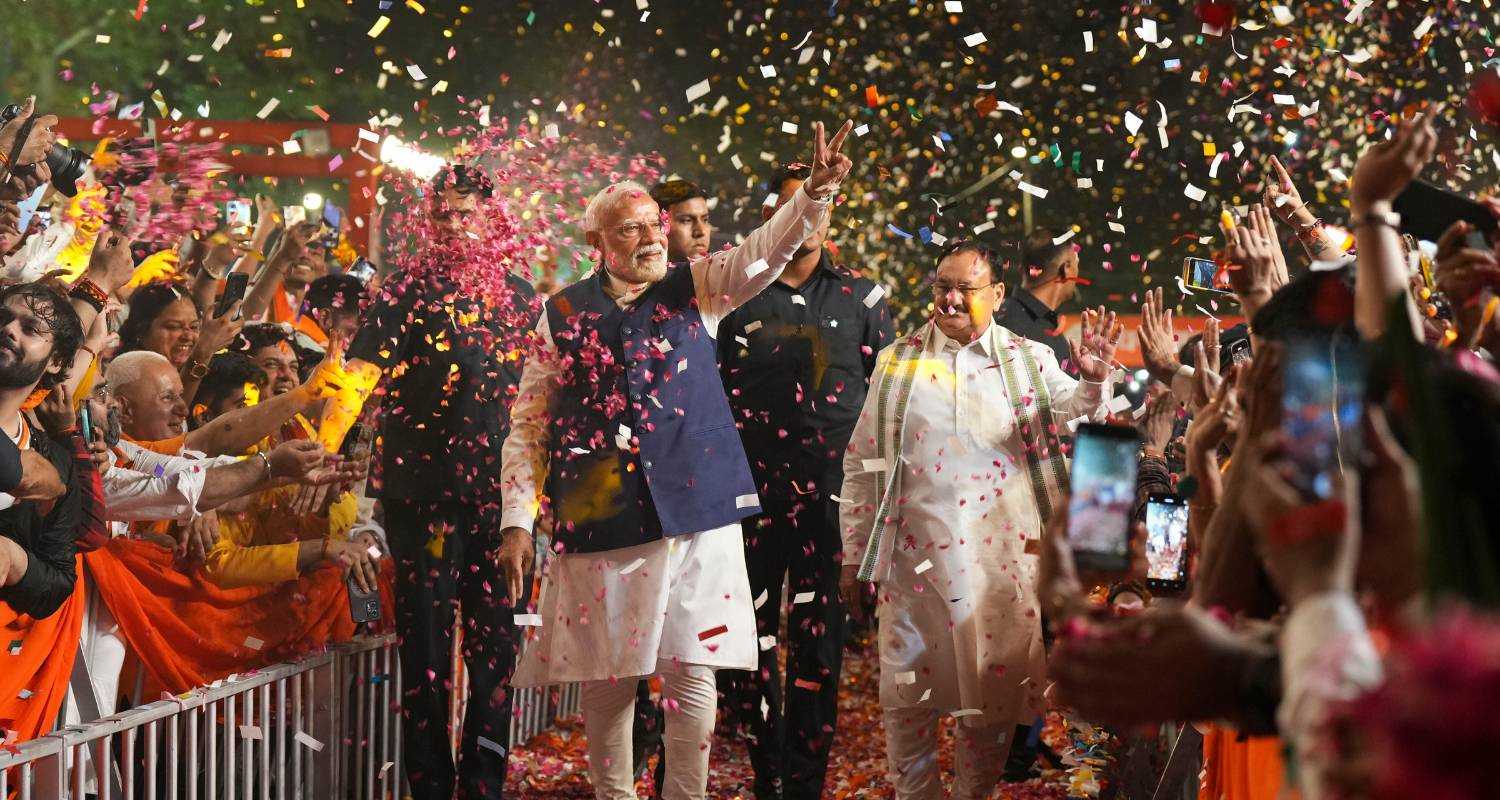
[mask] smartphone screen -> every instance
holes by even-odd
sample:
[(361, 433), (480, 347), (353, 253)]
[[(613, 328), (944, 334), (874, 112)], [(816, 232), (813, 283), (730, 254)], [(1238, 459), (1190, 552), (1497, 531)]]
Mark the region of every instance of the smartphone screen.
[(1067, 536), (1077, 564), (1080, 568), (1110, 571), (1125, 571), (1129, 565), (1129, 515), (1135, 502), (1138, 444), (1137, 431), (1127, 427), (1092, 424), (1078, 426), (1072, 467)]
[(1217, 263), (1212, 260), (1192, 257), (1184, 258), (1183, 277), (1184, 283), (1193, 288), (1209, 290), (1228, 290), (1227, 272), (1221, 275), (1221, 271)]
[(337, 206), (330, 202), (324, 204), (322, 215), (322, 219), (325, 226), (335, 232), (339, 231), (342, 218), (342, 212)]
[(1146, 527), (1147, 531), (1146, 554), (1148, 564), (1147, 581), (1161, 586), (1180, 587), (1186, 580), (1186, 548), (1188, 536), (1188, 509), (1181, 497), (1164, 494), (1152, 494), (1148, 500), (1146, 511)]
[(226, 280), (224, 291), (217, 304), (214, 313), (214, 317), (222, 317), (233, 304), (243, 299), (247, 289), (249, 278), (248, 273), (236, 272), (229, 275)]
[(225, 223), (230, 232), (237, 234), (243, 234), (248, 233), (251, 227), (251, 206), (247, 201), (236, 199), (225, 202)]
[(1294, 486), (1308, 499), (1330, 499), (1335, 491), (1334, 479), (1342, 463), (1358, 450), (1364, 386), (1364, 363), (1357, 345), (1325, 337), (1299, 337), (1288, 342), (1283, 370), (1282, 427), (1287, 455), (1293, 466), (1291, 478)]

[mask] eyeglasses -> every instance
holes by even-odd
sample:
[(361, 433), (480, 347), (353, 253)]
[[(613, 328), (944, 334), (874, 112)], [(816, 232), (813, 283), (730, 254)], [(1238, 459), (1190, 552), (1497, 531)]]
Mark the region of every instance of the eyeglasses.
[(648, 231), (653, 231), (658, 234), (665, 234), (666, 224), (658, 220), (651, 222), (627, 222), (615, 227), (614, 231), (619, 238), (632, 239), (639, 238)]
[(992, 287), (997, 284), (994, 282), (978, 286), (957, 285), (935, 282), (931, 284), (931, 289), (934, 296), (941, 297), (945, 297), (952, 291), (956, 290), (963, 296), (968, 297), (984, 289)]

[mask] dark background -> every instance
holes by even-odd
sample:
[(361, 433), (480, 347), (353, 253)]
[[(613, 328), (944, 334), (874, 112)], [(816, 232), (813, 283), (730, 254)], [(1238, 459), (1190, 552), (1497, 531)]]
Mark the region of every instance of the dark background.
[[(664, 155), (668, 171), (705, 183), (719, 199), (715, 216), (726, 235), (743, 234), (756, 224), (773, 160), (806, 160), (812, 122), (850, 118), (871, 128), (850, 145), (856, 168), (833, 224), (841, 256), (911, 298), (932, 266), (936, 247), (922, 242), (923, 227), (954, 238), (993, 215), (994, 228), (980, 235), (994, 247), (1010, 247), (1031, 223), (1059, 233), (1075, 225), (1087, 278), (1083, 299), (1131, 310), (1142, 286), (1170, 283), (1184, 256), (1212, 250), (1219, 207), (1253, 201), (1269, 154), (1281, 156), (1320, 217), (1342, 220), (1343, 182), (1363, 146), (1389, 129), (1388, 117), (1434, 99), (1448, 100), (1443, 156), (1428, 176), (1475, 194), (1493, 186), (1496, 166), (1493, 130), (1471, 122), (1462, 102), (1476, 70), (1491, 56), (1494, 11), (1458, 2), (1379, 2), (1350, 24), (1348, 1), (1286, 3), (1290, 24), (1278, 24), (1270, 3), (1234, 3), (1240, 24), (1226, 36), (1203, 36), (1195, 3), (962, 2), (962, 13), (947, 13), (943, 1), (880, 0), (817, 2), (650, 1), (645, 22), (635, 0), (426, 3), (314, 0), (259, 3), (153, 0), (137, 23), (134, 2), (0, 1), (11, 32), (0, 40), (0, 85), (11, 99), (35, 92), (46, 110), (79, 115), (110, 90), (157, 117), (152, 91), (186, 115), (248, 120), (273, 95), (282, 100), (272, 118), (315, 120), (314, 103), (341, 122), (401, 119), (399, 133), (437, 151), (456, 144), (435, 132), (462, 123), (461, 109), (490, 105), (491, 117), (558, 125), (565, 139)], [(1008, 174), (961, 201), (938, 205), (994, 170), (1018, 172), (1049, 195), (1028, 200)], [(1135, 28), (1154, 19), (1165, 50), (1142, 40)], [(1228, 154), (1212, 179), (1205, 142)], [(711, 91), (691, 104), (684, 91), (706, 77)], [(1158, 143), (1159, 101), (1167, 109), (1167, 148)], [(1145, 119), (1135, 138), (1123, 126), (1127, 110)], [(1341, 55), (1376, 47), (1370, 60), (1352, 65)], [(377, 39), (365, 33), (382, 14), (392, 21)], [(234, 36), (220, 52), (208, 48), (220, 29)], [(1189, 182), (1208, 193), (1200, 203), (1183, 196)], [(1427, 15), (1435, 21), (1421, 40), (1413, 32)], [(979, 31), (989, 40), (971, 48), (962, 39)], [(406, 66), (418, 65), (428, 80), (413, 82)], [(1228, 119), (1236, 101), (1256, 109)], [(1290, 94), (1298, 105), (1276, 105), (1274, 94)], [(783, 121), (799, 124), (796, 136), (780, 132)], [(1085, 52), (1083, 31), (1093, 32), (1094, 52)], [(814, 57), (799, 65), (801, 39)], [(1020, 114), (997, 109), (1000, 100), (1020, 108)]]

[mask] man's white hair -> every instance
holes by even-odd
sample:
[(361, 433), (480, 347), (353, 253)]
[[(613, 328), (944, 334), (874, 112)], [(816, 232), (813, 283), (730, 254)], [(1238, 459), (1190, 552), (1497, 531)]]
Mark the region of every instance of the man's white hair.
[(585, 232), (601, 232), (605, 215), (616, 207), (623, 200), (639, 194), (649, 196), (649, 190), (637, 181), (625, 180), (610, 185), (602, 189), (593, 196), (586, 207), (583, 218), (583, 228)]
[(132, 384), (144, 376), (151, 366), (159, 364), (171, 367), (170, 360), (158, 353), (146, 350), (137, 350), (118, 355), (111, 362), (105, 371), (105, 381), (113, 392)]

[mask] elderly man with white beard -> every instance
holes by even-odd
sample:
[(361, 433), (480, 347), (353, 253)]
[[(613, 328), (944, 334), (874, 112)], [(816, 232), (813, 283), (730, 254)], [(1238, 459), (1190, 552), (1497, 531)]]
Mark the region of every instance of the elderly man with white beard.
[(512, 683), (518, 687), (581, 681), (592, 784), (599, 800), (634, 798), (631, 756), (631, 723), (638, 679), (659, 673), (664, 681), (667, 768), (663, 798), (675, 800), (704, 797), (716, 703), (714, 669), (753, 669), (757, 662), (756, 625), (744, 558), (740, 520), (759, 512), (759, 499), (717, 369), (715, 337), (720, 319), (771, 284), (825, 213), (851, 162), (840, 151), (852, 124), (846, 123), (829, 141), (817, 123), (810, 175), (796, 195), (740, 246), (685, 264), (668, 265), (663, 213), (644, 187), (628, 181), (599, 191), (585, 210), (584, 230), (601, 257), (599, 269), (551, 297), (536, 329), (536, 354), (528, 358), (513, 411), (513, 430), (504, 447), (502, 572), (517, 588), (533, 558), (532, 528), (544, 493), (555, 518), (551, 562), (544, 568), (538, 618)]

